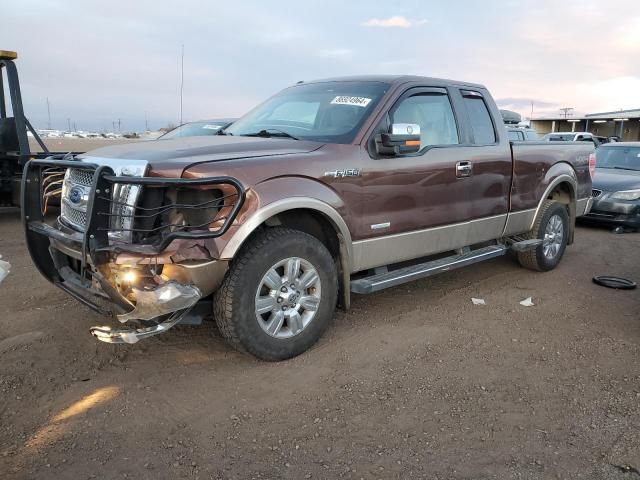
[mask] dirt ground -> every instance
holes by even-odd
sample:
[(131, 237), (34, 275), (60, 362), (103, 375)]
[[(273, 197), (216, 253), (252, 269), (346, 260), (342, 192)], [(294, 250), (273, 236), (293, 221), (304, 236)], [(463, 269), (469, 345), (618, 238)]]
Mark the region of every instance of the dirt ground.
[[(640, 234), (615, 235), (604, 229), (581, 228), (557, 270), (542, 274), (526, 271), (506, 257), (369, 296), (356, 296), (350, 313), (338, 312), (326, 336), (308, 353), (283, 363), (264, 363), (229, 349), (211, 324), (180, 328), (134, 345), (107, 345), (94, 341), (87, 328), (106, 321), (47, 283), (36, 271), (27, 254), (17, 213), (0, 216), (0, 252), (14, 267), (0, 287), (0, 477), (4, 479), (271, 479), (400, 478), (459, 479), (640, 478), (640, 355), (640, 291), (615, 291), (592, 284), (593, 274), (615, 274), (640, 280)], [(524, 307), (518, 302), (531, 295), (536, 306)], [(472, 306), (471, 297), (485, 298), (486, 306)]]

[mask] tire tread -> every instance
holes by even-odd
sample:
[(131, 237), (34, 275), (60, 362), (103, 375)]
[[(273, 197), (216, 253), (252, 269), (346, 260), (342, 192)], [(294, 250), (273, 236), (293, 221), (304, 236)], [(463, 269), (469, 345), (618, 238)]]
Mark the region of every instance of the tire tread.
[(234, 320), (233, 300), (238, 290), (247, 287), (242, 284), (243, 273), (248, 266), (251, 259), (259, 255), (269, 245), (276, 244), (289, 235), (307, 236), (310, 241), (319, 241), (314, 237), (301, 231), (284, 227), (270, 227), (258, 232), (243, 245), (232, 261), (228, 271), (220, 287), (214, 296), (213, 308), (214, 317), (219, 331), (223, 337), (232, 347), (241, 352), (268, 359), (251, 350), (249, 346), (243, 343)]
[[(518, 252), (517, 255), (518, 260), (521, 266), (525, 268), (537, 271), (545, 271), (545, 268), (540, 263), (537, 256), (538, 248), (534, 248), (523, 252)], [(532, 229), (526, 233), (519, 236), (524, 240), (540, 238), (538, 237), (541, 224), (548, 210), (558, 204), (558, 203), (552, 200), (545, 200), (537, 216)]]

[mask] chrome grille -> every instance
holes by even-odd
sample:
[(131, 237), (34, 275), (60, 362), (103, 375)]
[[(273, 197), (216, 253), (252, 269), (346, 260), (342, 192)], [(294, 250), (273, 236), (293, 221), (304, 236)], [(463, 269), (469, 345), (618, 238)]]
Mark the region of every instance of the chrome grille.
[(66, 173), (63, 182), (61, 204), (61, 218), (73, 227), (79, 230), (85, 230), (87, 222), (87, 206), (93, 178), (93, 170), (69, 168)]
[[(89, 219), (87, 212), (89, 200), (93, 193), (92, 188), (94, 171), (90, 169), (68, 168), (65, 174), (62, 191), (61, 206), (61, 219), (68, 225), (80, 231), (86, 230)], [(110, 230), (108, 234), (110, 243), (130, 243), (132, 238), (133, 217), (141, 189), (139, 185), (113, 183), (111, 187), (112, 191), (108, 194), (111, 198), (110, 211), (111, 216), (110, 223)], [(135, 165), (118, 165), (116, 160), (111, 161), (116, 176), (124, 175), (131, 176), (144, 176), (146, 165), (141, 168)]]
[(592, 198), (597, 198), (602, 194), (602, 190), (594, 189), (592, 189)]
[(63, 210), (65, 210), (64, 219), (75, 226), (81, 227), (85, 227), (87, 223), (87, 213), (82, 211), (71, 208), (65, 209), (63, 205)]
[(85, 186), (91, 186), (93, 178), (93, 172), (89, 170), (81, 169), (69, 169), (68, 179), (70, 183), (77, 184)]

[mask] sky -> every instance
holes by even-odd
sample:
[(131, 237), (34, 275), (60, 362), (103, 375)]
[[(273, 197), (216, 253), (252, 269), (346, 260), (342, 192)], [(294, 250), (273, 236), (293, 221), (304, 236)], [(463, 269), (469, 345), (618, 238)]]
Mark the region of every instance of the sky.
[(576, 114), (640, 107), (640, 7), (637, 0), (436, 1), (426, 0), (383, 1), (285, 0), (223, 2), (210, 0), (151, 1), (141, 0), (0, 0), (0, 49), (17, 51), (23, 101), (28, 118), (38, 128), (48, 127), (47, 103), (49, 99), (52, 128), (66, 129), (69, 123), (82, 130), (110, 131), (119, 119), (121, 131), (142, 131), (178, 123), (180, 116), (180, 55), (184, 44), (183, 121), (239, 116), (278, 91), (298, 81), (353, 74), (413, 74), (481, 83), (489, 88), (500, 107), (515, 110), (529, 118), (533, 101), (533, 117), (556, 115), (561, 107), (573, 107)]

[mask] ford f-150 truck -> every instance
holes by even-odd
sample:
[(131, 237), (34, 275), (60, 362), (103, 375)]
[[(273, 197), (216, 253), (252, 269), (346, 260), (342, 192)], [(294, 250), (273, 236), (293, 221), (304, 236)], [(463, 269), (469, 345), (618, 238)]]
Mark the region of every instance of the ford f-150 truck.
[[(128, 144), (27, 163), (23, 177), (22, 202), (27, 244), (34, 262), (45, 277), (83, 303), (128, 325), (93, 326), (91, 333), (103, 342), (130, 343), (166, 331), (177, 323), (193, 323), (212, 313), (222, 335), (236, 348), (266, 360), (279, 360), (299, 355), (315, 343), (329, 324), (337, 304), (348, 310), (351, 293), (364, 294), (515, 251), (522, 266), (540, 271), (553, 270), (574, 238), (575, 218), (588, 212), (591, 204), (591, 176), (596, 165), (592, 145), (581, 142), (510, 142), (499, 112), (487, 89), (482, 85), (414, 76), (366, 76), (302, 82), (280, 92), (214, 136)], [(42, 194), (54, 177), (62, 180), (60, 215), (54, 219), (44, 214), (47, 204)]]

